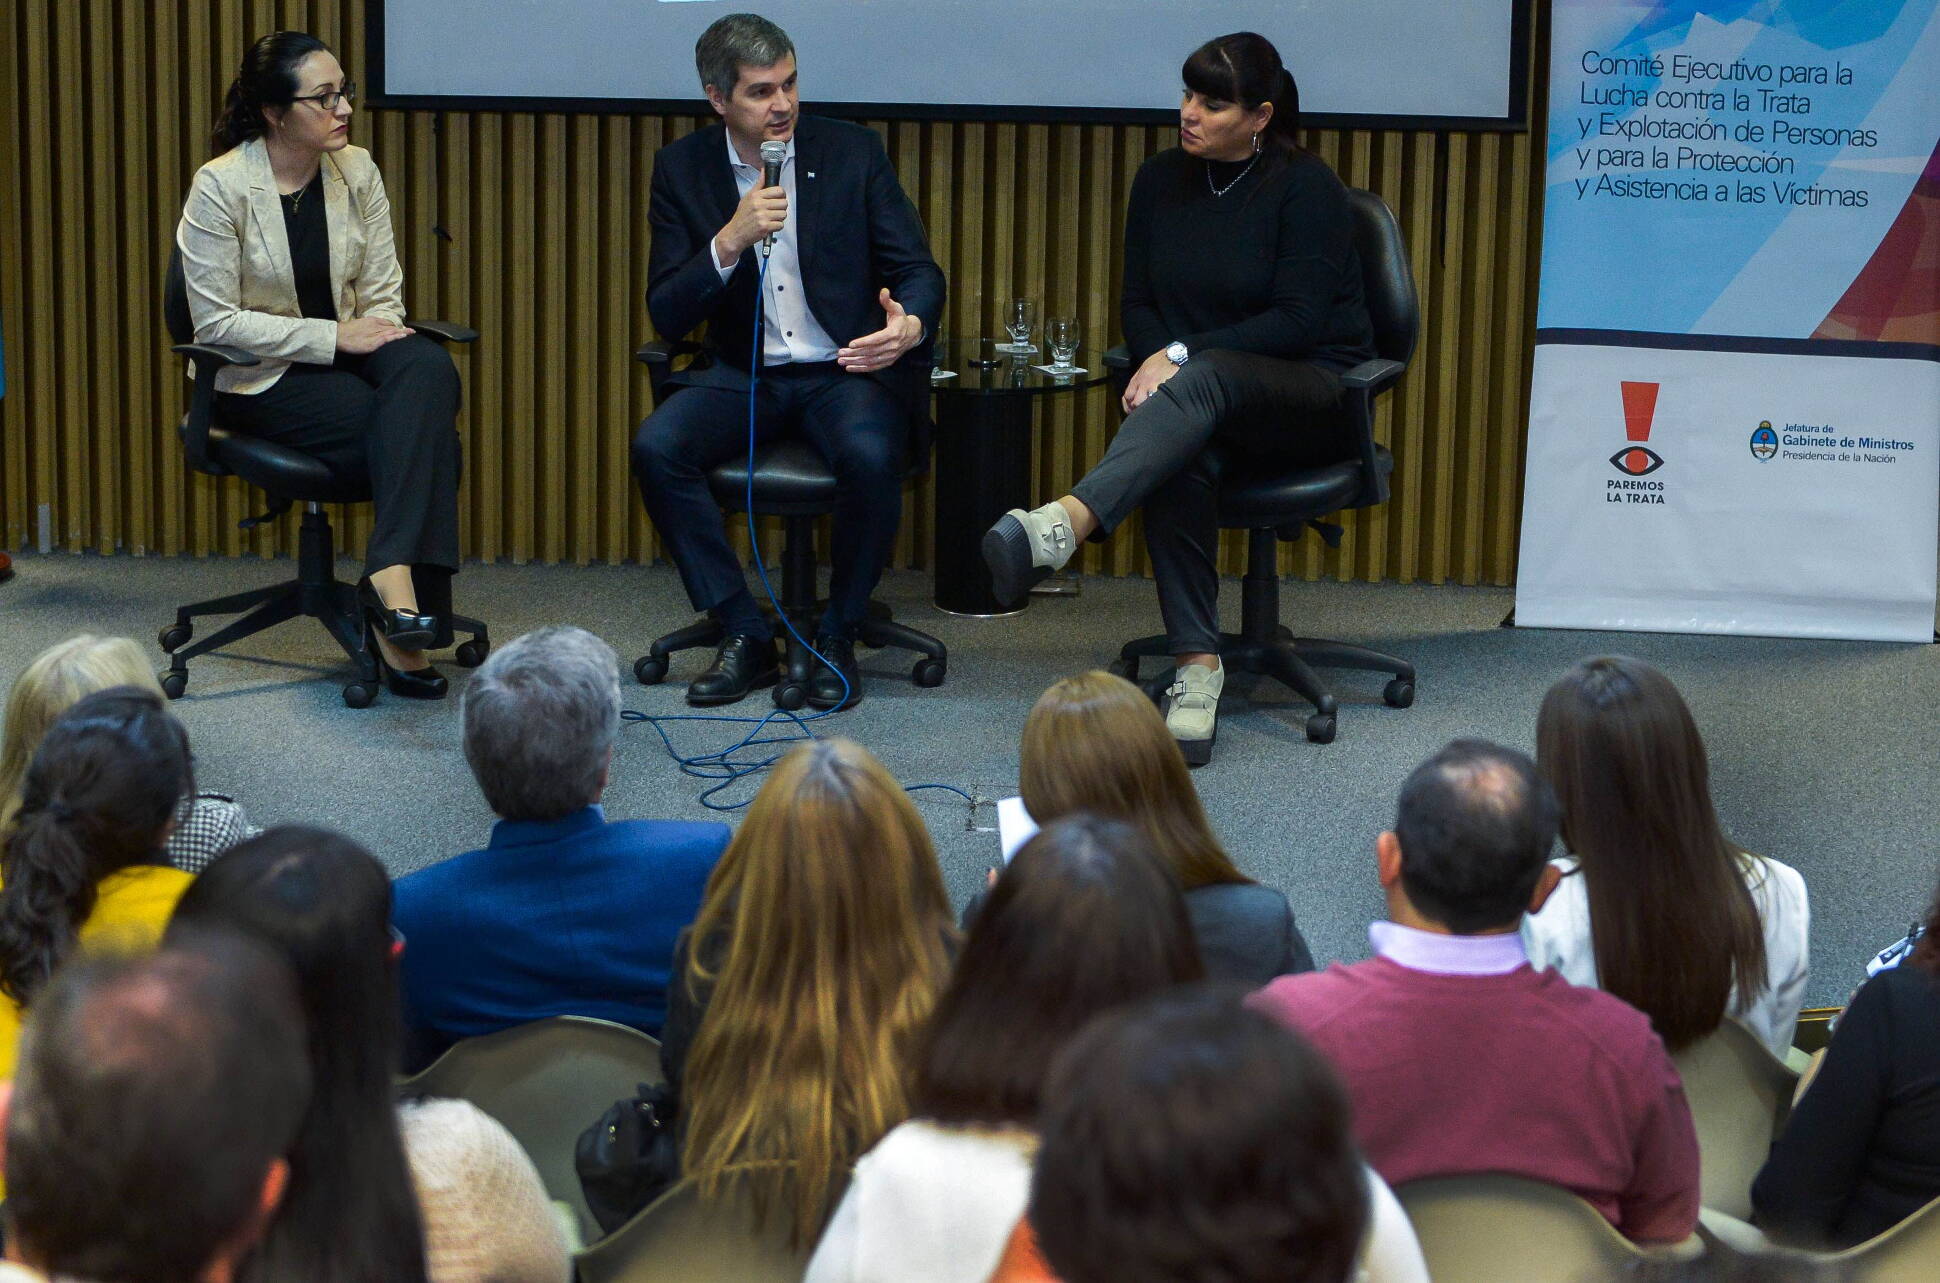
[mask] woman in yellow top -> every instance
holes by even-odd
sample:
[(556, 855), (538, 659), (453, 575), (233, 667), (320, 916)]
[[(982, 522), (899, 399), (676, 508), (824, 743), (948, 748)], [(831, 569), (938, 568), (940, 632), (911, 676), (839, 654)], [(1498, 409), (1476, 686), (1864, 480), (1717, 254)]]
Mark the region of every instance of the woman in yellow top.
[(13, 1078), (22, 1015), (54, 970), (78, 946), (146, 949), (154, 947), (193, 875), (164, 865), (161, 854), (181, 798), (195, 791), (186, 734), (155, 693), (125, 686), (97, 692), (74, 703), (46, 732), (27, 770), (19, 810), (0, 854), (0, 1080)]

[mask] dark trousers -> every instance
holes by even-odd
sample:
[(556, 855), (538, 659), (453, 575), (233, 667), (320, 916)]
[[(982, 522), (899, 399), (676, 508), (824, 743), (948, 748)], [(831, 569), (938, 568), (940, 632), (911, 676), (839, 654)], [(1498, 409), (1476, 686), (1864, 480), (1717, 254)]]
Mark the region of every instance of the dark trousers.
[(462, 465), (461, 446), (454, 424), (460, 401), (460, 381), (450, 356), (434, 341), (414, 334), (362, 356), (340, 354), (334, 366), (292, 365), (273, 386), (255, 394), (218, 393), (216, 413), (225, 426), (313, 455), (339, 476), (369, 475), (375, 518), (366, 549), (365, 574), (398, 564), (412, 565), (420, 594), (420, 611), (448, 614), (449, 576), (459, 565), (457, 494)]
[[(900, 521), (909, 419), (908, 408), (876, 380), (820, 364), (771, 366), (763, 370), (756, 393), (754, 433), (758, 444), (789, 434), (805, 438), (826, 460), (838, 484), (832, 517), (831, 577), (823, 633), (853, 636), (891, 552)], [(720, 509), (708, 487), (707, 473), (726, 461), (746, 457), (749, 446), (749, 397), (745, 390), (690, 385), (673, 392), (642, 424), (632, 446), (633, 467), (649, 514), (697, 610), (712, 610), (747, 590), (746, 576), (727, 539)]]
[(1105, 455), (1071, 491), (1101, 521), (1096, 538), (1108, 534), (1137, 508), (1145, 508), (1145, 536), (1172, 654), (1217, 653), (1220, 637), (1217, 609), (1217, 492), (1223, 467), (1268, 471), (1320, 465), (1351, 457), (1355, 447), (1340, 409), (1342, 389), (1337, 372), (1308, 362), (1213, 350), (1194, 357), (1125, 419)]

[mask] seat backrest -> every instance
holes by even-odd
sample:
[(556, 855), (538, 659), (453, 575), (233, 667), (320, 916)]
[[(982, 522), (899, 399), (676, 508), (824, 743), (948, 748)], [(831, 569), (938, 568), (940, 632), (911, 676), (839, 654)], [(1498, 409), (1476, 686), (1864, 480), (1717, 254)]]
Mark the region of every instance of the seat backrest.
[(1414, 352), (1420, 328), (1419, 302), (1408, 252), (1395, 215), (1382, 198), (1369, 190), (1349, 187), (1347, 193), (1352, 216), (1355, 247), (1361, 263), (1365, 300), (1372, 327), (1377, 355), (1406, 364)]
[(1745, 1221), (1751, 1217), (1750, 1187), (1789, 1111), (1798, 1075), (1770, 1052), (1766, 1045), (1736, 1020), (1726, 1020), (1716, 1031), (1673, 1055), (1692, 1112), (1700, 1149), (1703, 1205)]
[(788, 1248), (785, 1219), (777, 1214), (757, 1231), (750, 1203), (733, 1187), (720, 1198), (703, 1201), (694, 1182), (681, 1181), (605, 1239), (581, 1251), (575, 1258), (578, 1283), (800, 1283), (814, 1248), (813, 1242), (797, 1250)]
[(171, 247), (164, 279), (162, 299), (165, 326), (174, 344), (186, 344), (194, 342), (194, 328), (187, 298), (185, 278), (179, 248)]
[(1439, 1283), (1575, 1283), (1629, 1266), (1647, 1254), (1622, 1236), (1593, 1206), (1563, 1189), (1504, 1173), (1418, 1180), (1394, 1188), (1414, 1227), (1432, 1279)]
[(1824, 1259), (1840, 1271), (1834, 1276), (1852, 1283), (1930, 1283), (1940, 1275), (1940, 1199), (1936, 1199), (1892, 1228), (1859, 1245)]
[(426, 1070), (400, 1084), (400, 1094), (456, 1097), (472, 1103), (504, 1125), (532, 1158), (550, 1198), (570, 1204), (580, 1221), (584, 1242), (598, 1237), (601, 1231), (586, 1205), (573, 1160), (577, 1137), (617, 1100), (632, 1097), (639, 1084), (662, 1081), (658, 1041), (628, 1026), (586, 1017), (562, 1015), (457, 1043)]

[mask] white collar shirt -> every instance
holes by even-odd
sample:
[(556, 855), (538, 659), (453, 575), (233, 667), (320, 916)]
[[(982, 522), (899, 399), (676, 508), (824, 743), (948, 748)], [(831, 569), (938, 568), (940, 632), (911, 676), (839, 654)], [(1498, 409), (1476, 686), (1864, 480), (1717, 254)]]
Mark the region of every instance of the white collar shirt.
[[(789, 216), (776, 234), (767, 267), (766, 288), (763, 295), (764, 326), (763, 366), (836, 360), (838, 344), (817, 321), (809, 307), (802, 279), (796, 213), (799, 209), (795, 141), (791, 138), (787, 142), (780, 183), (787, 195)], [(736, 152), (731, 135), (724, 131), (728, 159), (739, 197), (745, 197), (761, 180), (762, 167), (745, 163)], [(724, 267), (710, 239), (710, 256), (724, 283), (740, 262)], [(759, 254), (758, 244), (745, 253)]]

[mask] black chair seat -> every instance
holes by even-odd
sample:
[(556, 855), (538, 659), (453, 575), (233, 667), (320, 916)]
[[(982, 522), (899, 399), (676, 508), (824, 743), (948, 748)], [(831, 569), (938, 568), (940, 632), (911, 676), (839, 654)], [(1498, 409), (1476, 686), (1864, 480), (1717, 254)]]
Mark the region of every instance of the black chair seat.
[[(753, 506), (757, 515), (819, 515), (833, 509), (837, 495), (836, 481), (828, 465), (816, 449), (801, 439), (786, 439), (758, 446), (754, 457)], [(729, 511), (746, 511), (748, 498), (748, 469), (745, 455), (738, 454), (709, 473), (710, 489), (718, 504)]]
[[(1355, 459), (1278, 476), (1235, 476), (1222, 480), (1218, 494), (1218, 520), (1221, 528), (1242, 529), (1288, 525), (1331, 514), (1349, 507), (1365, 487), (1365, 478), (1361, 461)], [(1392, 471), (1392, 455), (1383, 447), (1376, 446), (1377, 464), (1384, 474)]]
[(368, 476), (344, 477), (333, 473), (319, 458), (258, 438), (234, 432), (218, 437), (212, 434), (209, 445), (210, 460), (267, 493), (304, 503), (345, 503), (369, 501), (371, 494)]

